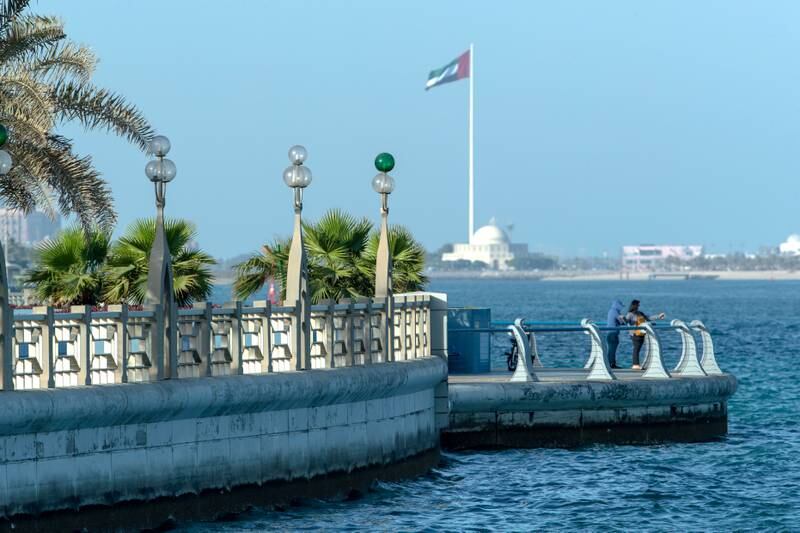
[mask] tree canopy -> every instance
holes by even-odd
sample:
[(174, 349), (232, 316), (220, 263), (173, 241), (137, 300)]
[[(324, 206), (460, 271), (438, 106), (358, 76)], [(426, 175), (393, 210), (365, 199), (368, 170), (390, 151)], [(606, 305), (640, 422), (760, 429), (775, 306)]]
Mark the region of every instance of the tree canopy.
[[(155, 236), (155, 218), (134, 221), (118, 241), (112, 242), (109, 233), (95, 226), (87, 230), (76, 226), (62, 231), (54, 238), (43, 242), (36, 249), (33, 267), (23, 281), (33, 287), (38, 298), (47, 303), (62, 306), (83, 304), (90, 305), (117, 303), (141, 304), (146, 294), (147, 277), (149, 270), (149, 256)], [(216, 262), (210, 255), (193, 247), (196, 234), (194, 225), (188, 221), (168, 219), (164, 225), (172, 261), (174, 296), (179, 306), (209, 298), (213, 285), (213, 276), (209, 268)]]
[(73, 150), (72, 141), (57, 132), (58, 125), (75, 120), (88, 129), (97, 129), (112, 132), (125, 138), (144, 151), (152, 134), (152, 129), (140, 111), (125, 101), (123, 97), (90, 83), (98, 59), (90, 49), (68, 40), (61, 20), (53, 16), (31, 14), (27, 9), (31, 0), (0, 0), (0, 123), (9, 130), (9, 140), (4, 147), (12, 156), (14, 163), (9, 174), (0, 177), (0, 197), (7, 206), (28, 212), (37, 208), (52, 215), (56, 212), (76, 213), (85, 229), (97, 225), (104, 230), (111, 228), (115, 220), (111, 191), (92, 163), (91, 157), (79, 155)]
[[(365, 218), (358, 218), (337, 209), (329, 211), (316, 222), (304, 222), (304, 240), (308, 261), (310, 290), (312, 302), (374, 295), (375, 266), (379, 236), (371, 221)], [(278, 239), (271, 244), (264, 245), (260, 253), (255, 254), (235, 267), (234, 293), (237, 298), (244, 299), (261, 289), (268, 280), (274, 279), (280, 283), (282, 299), (285, 295), (286, 275), (291, 239)], [(423, 289), (427, 282), (424, 272), (425, 251), (408, 230), (398, 225), (389, 228), (390, 251), (393, 259), (393, 291), (406, 292)]]

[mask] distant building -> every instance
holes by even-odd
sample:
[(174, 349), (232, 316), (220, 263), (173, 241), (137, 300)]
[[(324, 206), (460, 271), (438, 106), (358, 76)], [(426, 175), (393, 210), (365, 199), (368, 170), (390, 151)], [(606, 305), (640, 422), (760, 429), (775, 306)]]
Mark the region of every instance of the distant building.
[(60, 221), (58, 217), (54, 220), (40, 212), (33, 212), (27, 215), (18, 210), (5, 208), (0, 208), (0, 240), (6, 250), (12, 241), (25, 246), (30, 246), (49, 238), (54, 237), (60, 228)]
[(782, 255), (789, 255), (796, 256), (800, 255), (800, 235), (796, 234), (791, 234), (787, 239), (787, 240), (779, 245), (779, 250)]
[(622, 269), (625, 271), (650, 271), (664, 269), (667, 265), (669, 258), (674, 258), (681, 261), (689, 260), (703, 256), (703, 247), (699, 245), (630, 245), (622, 247)]
[(506, 270), (510, 268), (509, 262), (515, 257), (528, 256), (528, 248), (526, 244), (515, 244), (511, 242), (507, 234), (497, 226), (495, 220), (491, 219), (489, 224), (478, 229), (472, 236), (469, 243), (459, 243), (453, 244), (453, 251), (442, 254), (442, 261), (479, 261), (485, 263), (493, 270)]

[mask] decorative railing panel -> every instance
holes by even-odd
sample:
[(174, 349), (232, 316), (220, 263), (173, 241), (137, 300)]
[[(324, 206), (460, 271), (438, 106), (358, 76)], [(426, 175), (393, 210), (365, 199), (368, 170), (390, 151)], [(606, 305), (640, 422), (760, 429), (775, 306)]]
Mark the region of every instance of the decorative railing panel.
[(294, 359), (294, 351), (296, 344), (293, 338), (293, 321), (294, 311), (292, 307), (274, 307), (270, 320), (272, 334), (272, 343), (270, 371), (279, 372), (290, 371), (296, 369), (296, 363)]
[[(172, 378), (182, 379), (215, 376), (333, 368), (398, 361), (430, 356), (431, 296), (426, 294), (396, 295), (390, 302), (386, 298), (331, 301), (312, 306), (308, 324), (298, 319), (295, 306), (278, 307), (262, 300), (247, 306), (234, 301), (217, 307), (205, 302), (178, 311), (177, 328), (177, 369)], [(86, 306), (73, 306), (67, 311), (44, 307), (16, 311), (11, 324), (9, 355), (12, 376), (10, 387), (17, 390), (144, 382), (167, 378), (163, 351), (167, 337), (160, 304), (141, 310), (130, 310), (127, 305), (116, 305), (102, 311)], [(301, 327), (307, 327), (310, 341), (307, 355), (296, 354), (299, 344), (296, 337)]]
[(157, 305), (154, 310), (129, 312), (125, 324), (125, 330), (127, 334), (127, 359), (123, 372), (123, 380), (132, 383), (154, 381), (159, 378), (158, 364), (163, 358), (163, 352), (159, 353), (163, 348), (163, 337), (161, 333), (162, 324), (160, 310)]

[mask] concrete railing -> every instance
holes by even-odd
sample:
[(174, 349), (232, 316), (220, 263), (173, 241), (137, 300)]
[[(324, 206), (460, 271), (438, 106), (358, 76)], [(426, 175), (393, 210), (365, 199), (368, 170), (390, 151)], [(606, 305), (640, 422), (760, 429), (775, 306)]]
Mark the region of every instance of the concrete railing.
[(9, 327), (2, 335), (11, 339), (2, 349), (3, 390), (16, 390), (155, 381), (159, 380), (344, 367), (414, 359), (445, 354), (435, 346), (446, 346), (446, 296), (432, 293), (410, 293), (393, 296), (392, 305), (384, 298), (368, 298), (324, 303), (310, 307), (309, 340), (305, 353), (298, 353), (298, 324), (302, 323), (297, 306), (275, 306), (266, 301), (256, 301), (251, 305), (236, 301), (219, 306), (204, 302), (178, 311), (176, 361), (166, 360), (164, 314), (158, 304), (143, 310), (134, 310), (125, 305), (110, 306), (104, 310), (94, 310), (88, 306), (73, 306), (67, 312), (44, 307), (16, 311)]

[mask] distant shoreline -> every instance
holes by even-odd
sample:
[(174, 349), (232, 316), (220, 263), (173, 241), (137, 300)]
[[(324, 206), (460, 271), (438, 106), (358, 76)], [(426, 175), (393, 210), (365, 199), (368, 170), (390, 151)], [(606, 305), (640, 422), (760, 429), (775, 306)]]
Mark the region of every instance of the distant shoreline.
[[(424, 273), (432, 280), (520, 280), (549, 282), (547, 281), (649, 281), (648, 277), (650, 273), (632, 273), (621, 276), (619, 272), (556, 272), (552, 273), (542, 272), (523, 272), (519, 271), (486, 273), (478, 272), (445, 272), (439, 271)], [(776, 271), (693, 271), (685, 273), (695, 276), (718, 276), (714, 281), (800, 281), (800, 271)], [(216, 285), (232, 285), (235, 277), (231, 274), (217, 272), (215, 281)], [(680, 281), (696, 281), (692, 280), (661, 278), (657, 280)]]
[[(577, 272), (573, 274), (562, 272), (553, 273), (541, 272), (513, 272), (494, 272), (490, 273), (476, 272), (429, 272), (425, 274), (431, 279), (459, 279), (482, 280), (486, 279), (548, 281), (649, 281), (650, 272), (627, 273), (613, 272)], [(800, 281), (800, 271), (775, 271), (703, 271), (677, 272), (673, 274), (690, 274), (694, 276), (717, 276), (713, 281), (776, 281), (795, 280)], [(677, 278), (658, 278), (658, 281), (666, 280), (671, 281), (696, 281)]]

